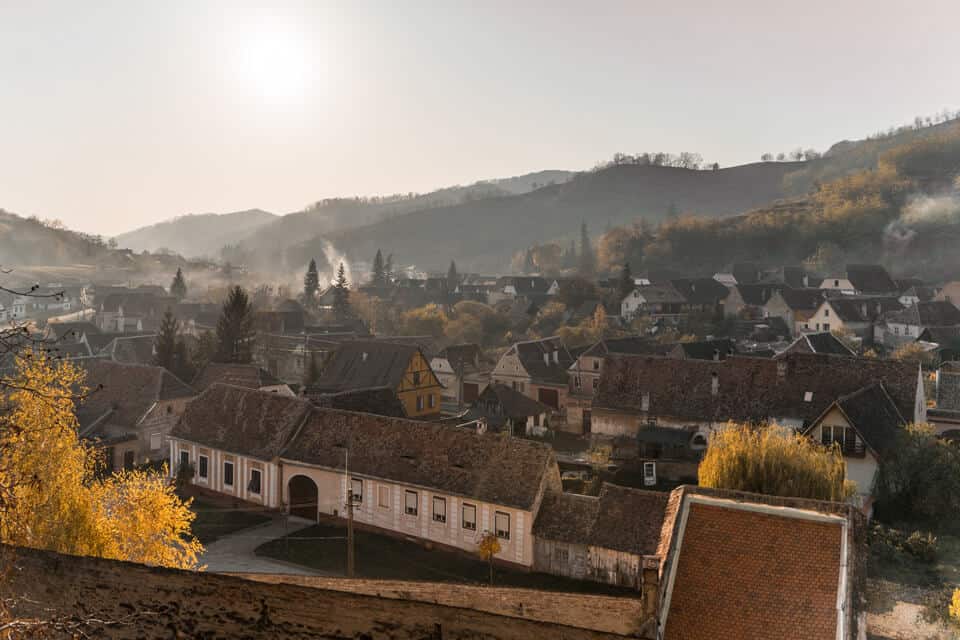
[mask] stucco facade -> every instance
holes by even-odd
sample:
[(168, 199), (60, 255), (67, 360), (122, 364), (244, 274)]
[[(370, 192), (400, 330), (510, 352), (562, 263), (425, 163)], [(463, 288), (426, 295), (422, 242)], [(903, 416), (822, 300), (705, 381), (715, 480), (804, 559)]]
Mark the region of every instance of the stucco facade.
[(280, 508), (280, 474), (278, 464), (211, 448), (175, 438), (170, 438), (169, 448), (171, 461), (170, 470), (171, 476), (175, 476), (180, 465), (185, 461), (193, 466), (194, 472), (190, 482), (195, 486), (248, 502), (259, 504), (269, 508)]

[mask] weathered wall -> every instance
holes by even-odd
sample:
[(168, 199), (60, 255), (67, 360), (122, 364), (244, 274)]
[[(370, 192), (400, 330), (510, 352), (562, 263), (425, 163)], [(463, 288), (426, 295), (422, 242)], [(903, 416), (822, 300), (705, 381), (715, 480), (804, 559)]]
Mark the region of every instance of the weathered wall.
[[(90, 637), (119, 639), (192, 638), (305, 639), (309, 638), (428, 639), (484, 638), (489, 640), (515, 638), (535, 640), (584, 640), (623, 637), (601, 632), (458, 607), (287, 584), (267, 584), (229, 576), (152, 568), (129, 563), (71, 556), (17, 548), (11, 581), (3, 587), (18, 597), (13, 614), (18, 617), (53, 616), (72, 622), (89, 621), (79, 628)], [(530, 606), (537, 608), (541, 593), (531, 592)], [(120, 623), (109, 627), (94, 620), (108, 620)], [(555, 595), (546, 593), (541, 596), (547, 601)], [(70, 637), (66, 631), (52, 637)], [(607, 611), (590, 600), (590, 606)], [(520, 612), (519, 601), (513, 603)], [(577, 604), (565, 601), (572, 608)]]

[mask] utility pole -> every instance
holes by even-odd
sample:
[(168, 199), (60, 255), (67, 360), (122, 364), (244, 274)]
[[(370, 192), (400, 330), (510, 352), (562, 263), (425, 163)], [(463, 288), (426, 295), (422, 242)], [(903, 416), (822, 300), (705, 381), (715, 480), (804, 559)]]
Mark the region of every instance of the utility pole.
[(347, 502), (346, 506), (347, 512), (347, 577), (354, 578), (354, 531), (353, 527), (354, 521), (354, 501), (351, 481), (349, 475), (349, 448), (345, 449), (345, 477), (347, 488)]

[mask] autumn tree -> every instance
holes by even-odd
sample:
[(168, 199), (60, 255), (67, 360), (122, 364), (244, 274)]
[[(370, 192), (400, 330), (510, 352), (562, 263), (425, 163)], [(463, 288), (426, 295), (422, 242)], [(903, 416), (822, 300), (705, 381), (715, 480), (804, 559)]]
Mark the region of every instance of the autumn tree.
[(900, 361), (915, 362), (924, 365), (931, 365), (933, 358), (932, 353), (917, 342), (907, 342), (895, 349), (891, 354), (892, 358)]
[(399, 328), (400, 335), (413, 336), (422, 336), (427, 335), (437, 337), (443, 336), (447, 317), (440, 305), (429, 304), (424, 306), (406, 311), (400, 315)]
[(10, 545), (46, 549), (62, 553), (96, 556), (185, 569), (196, 569), (202, 547), (189, 532), (194, 516), (188, 502), (177, 497), (167, 479), (157, 472), (138, 471), (97, 478), (99, 452), (79, 439), (75, 405), (85, 395), (83, 372), (67, 361), (53, 362), (41, 351), (25, 351), (16, 357), (17, 373), (6, 383), (11, 390), (0, 423), (0, 486), (6, 491), (0, 503), (0, 541)]
[(792, 430), (774, 425), (759, 428), (731, 423), (712, 435), (705, 455), (698, 468), (698, 479), (701, 486), (781, 496), (840, 501), (851, 495), (855, 489), (845, 478), (845, 461), (837, 445), (829, 449)]
[(478, 545), (477, 552), (480, 558), (488, 563), (489, 571), (489, 583), (492, 587), (494, 578), (494, 568), (493, 564), (496, 555), (501, 552), (501, 546), (495, 533), (487, 531), (483, 535)]
[(188, 291), (187, 285), (181, 268), (178, 268), (170, 286), (170, 294), (179, 302), (186, 298)]
[(311, 305), (316, 299), (319, 289), (319, 277), (317, 265), (315, 259), (311, 258), (304, 279), (304, 288), (303, 295), (304, 301), (307, 305)]
[(252, 353), (255, 334), (253, 323), (252, 307), (245, 291), (239, 286), (234, 286), (229, 291), (226, 299), (223, 304), (221, 315), (216, 328), (217, 348), (216, 359), (221, 362), (242, 363), (248, 363), (252, 361)]

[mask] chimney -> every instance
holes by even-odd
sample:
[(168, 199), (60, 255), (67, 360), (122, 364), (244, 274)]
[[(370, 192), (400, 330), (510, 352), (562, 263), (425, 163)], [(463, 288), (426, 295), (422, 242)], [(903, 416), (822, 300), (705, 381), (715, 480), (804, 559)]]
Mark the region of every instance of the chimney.
[(711, 375), (711, 391), (712, 395), (717, 396), (719, 393), (719, 378), (717, 373), (713, 372)]

